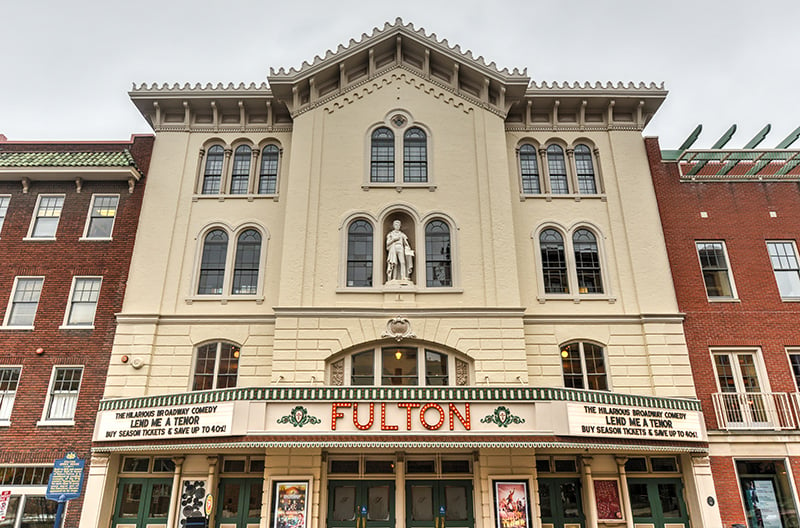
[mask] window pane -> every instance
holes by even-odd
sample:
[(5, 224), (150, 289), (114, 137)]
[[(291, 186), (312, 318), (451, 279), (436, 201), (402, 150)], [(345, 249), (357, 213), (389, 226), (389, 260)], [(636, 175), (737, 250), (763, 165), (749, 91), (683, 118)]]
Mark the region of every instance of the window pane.
[(542, 269), (545, 293), (569, 293), (569, 289), (567, 276), (565, 254), (563, 239), (560, 233), (552, 229), (546, 229), (540, 235), (540, 246), (542, 265)]
[(629, 493), (631, 504), (632, 513), (635, 518), (640, 517), (649, 518), (653, 516), (647, 489), (647, 485), (643, 483), (629, 483)]
[(414, 127), (409, 129), (404, 136), (404, 182), (427, 182), (427, 138), (425, 132), (418, 128)]
[(46, 238), (55, 237), (58, 224), (64, 201), (64, 196), (42, 196), (40, 199), (31, 235), (31, 237), (44, 237)]
[(227, 388), (236, 386), (238, 374), (238, 366), (240, 354), (239, 347), (229, 343), (220, 343), (220, 357), (216, 385), (217, 389)]
[[(6, 367), (0, 369), (0, 420), (9, 420), (14, 404), (16, 391), (18, 386), (20, 371), (20, 367)], [(3, 479), (0, 479), (1, 484)]]
[(67, 324), (78, 326), (91, 326), (93, 323), (101, 285), (101, 278), (76, 278), (75, 280)]
[(333, 509), (332, 516), (334, 521), (351, 521), (355, 519), (356, 515), (356, 488), (352, 486), (336, 485), (333, 490)]
[(10, 197), (0, 197), (0, 230), (1, 232), (4, 222), (10, 201)]
[(563, 374), (565, 387), (583, 389), (584, 385), (579, 343), (571, 343), (562, 347), (561, 352)]
[(217, 349), (218, 343), (212, 343), (198, 347), (196, 360), (193, 386), (193, 390), (209, 390), (214, 388), (214, 377)]
[(351, 355), (351, 385), (374, 385), (374, 352), (371, 350), (364, 352)]
[(222, 230), (213, 230), (206, 235), (204, 242), (198, 288), (198, 294), (221, 294), (223, 285), (227, 252), (228, 235)]
[(206, 156), (206, 160), (203, 183), (202, 190), (202, 194), (218, 194), (220, 190), (220, 185), (224, 156), (224, 148), (218, 145), (215, 145), (208, 149)]
[(696, 244), (708, 297), (721, 298), (732, 298), (733, 296), (729, 274), (728, 266), (722, 242), (698, 242)]
[(111, 238), (114, 221), (116, 215), (119, 197), (115, 196), (96, 196), (93, 201), (89, 224), (86, 237), (91, 238)]
[(598, 248), (595, 236), (589, 231), (585, 229), (580, 229), (575, 232), (573, 236), (573, 246), (576, 264), (576, 270), (578, 281), (579, 293), (603, 293), (601, 271), (598, 252)]
[(258, 284), (259, 268), (261, 249), (261, 235), (255, 230), (250, 229), (245, 231), (238, 237), (235, 259), (232, 294), (256, 294), (258, 289)]
[(371, 224), (365, 220), (357, 220), (352, 223), (348, 229), (347, 264), (347, 277), (346, 279), (348, 287), (372, 287), (373, 254), (373, 229)]
[(447, 521), (468, 521), (470, 513), (468, 507), (467, 488), (463, 485), (445, 485), (445, 516)]
[(519, 153), (519, 157), (522, 187), (523, 194), (538, 194), (541, 192), (540, 187), (537, 153), (535, 147), (529, 144), (525, 144), (520, 147)]
[(663, 484), (658, 484), (658, 492), (663, 516), (665, 517), (672, 518), (681, 517), (680, 500), (678, 494), (678, 485), (671, 483), (665, 483)]
[(382, 385), (418, 385), (417, 360), (417, 348), (395, 347), (382, 349)]
[(273, 145), (268, 145), (263, 149), (262, 154), (258, 193), (261, 194), (275, 194), (277, 191), (277, 179), (279, 155), (279, 150), (277, 146)]
[(82, 368), (78, 367), (67, 367), (63, 368), (56, 368), (55, 375), (50, 395), (50, 403), (47, 415), (47, 419), (52, 420), (71, 420), (74, 416), (77, 403), (82, 373)]
[(577, 484), (573, 482), (566, 482), (561, 484), (560, 489), (561, 507), (563, 508), (564, 516), (567, 518), (579, 518), (582, 513), (578, 505), (579, 489)]
[(241, 487), (240, 482), (224, 482), (222, 494), (224, 499), (222, 510), (222, 518), (234, 518), (238, 516)]
[(149, 457), (125, 457), (123, 461), (122, 470), (124, 472), (145, 472), (145, 473), (149, 471)]
[(367, 520), (385, 521), (389, 520), (390, 513), (389, 508), (389, 504), (393, 502), (393, 498), (390, 494), (390, 487), (387, 485), (370, 485), (367, 491)]
[(781, 297), (787, 298), (796, 297), (800, 297), (800, 267), (794, 247), (793, 243), (789, 242), (768, 242), (768, 248), (769, 254), (778, 287)]
[(382, 127), (375, 130), (372, 135), (371, 144), (371, 182), (394, 182), (394, 136), (391, 130), (385, 127)]
[(137, 518), (142, 495), (142, 483), (126, 483), (122, 485), (120, 505), (117, 515), (122, 518)]
[(449, 226), (445, 222), (438, 220), (434, 220), (426, 225), (425, 233), (426, 249), (426, 282), (428, 287), (447, 287), (452, 286), (451, 267), (451, 247)]
[(608, 390), (603, 348), (596, 345), (588, 343), (583, 343), (583, 347), (587, 378), (587, 388), (593, 390)]
[[(792, 353), (794, 354), (789, 354), (790, 362), (796, 385), (799, 392), (800, 390), (800, 354), (796, 353)], [(2, 388), (0, 385), (0, 391)]]
[(152, 486), (149, 514), (150, 518), (166, 518), (168, 514), (171, 495), (171, 491), (172, 485), (169, 483), (154, 483)]
[(547, 149), (548, 171), (549, 171), (551, 190), (552, 194), (567, 194), (569, 191), (567, 181), (567, 175), (563, 149), (556, 145), (550, 145)]
[(541, 480), (538, 482), (539, 492), (539, 497), (541, 512), (541, 517), (544, 519), (550, 519), (553, 515), (551, 499), (551, 482), (545, 480)]
[(246, 194), (248, 190), (249, 177), (252, 154), (250, 147), (242, 145), (238, 147), (235, 152), (231, 174), (230, 194)]
[(578, 181), (579, 193), (584, 194), (596, 194), (597, 192), (592, 156), (592, 153), (586, 145), (577, 145), (574, 150), (574, 156)]
[(426, 364), (425, 362), (426, 376), (426, 385), (448, 385), (448, 357), (444, 354), (427, 350), (426, 349), (425, 354)]
[(263, 481), (255, 481), (250, 484), (248, 507), (248, 518), (260, 518), (261, 514), (263, 489)]
[(416, 521), (433, 521), (433, 485), (415, 485), (411, 487), (411, 520)]
[(18, 278), (12, 300), (8, 322), (8, 326), (32, 326), (34, 322), (44, 278)]

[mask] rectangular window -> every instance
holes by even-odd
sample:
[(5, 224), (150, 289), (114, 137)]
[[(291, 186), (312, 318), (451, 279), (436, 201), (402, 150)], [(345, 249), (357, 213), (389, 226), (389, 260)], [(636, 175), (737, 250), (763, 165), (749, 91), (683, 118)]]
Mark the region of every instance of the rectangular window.
[(798, 509), (792, 488), (792, 467), (783, 459), (768, 460), (763, 458), (754, 460), (736, 460), (736, 467), (748, 526), (755, 527), (779, 527), (798, 526), (800, 520), (797, 513)]
[(796, 385), (798, 393), (800, 390), (800, 350), (794, 349), (789, 351), (789, 359), (793, 375)]
[(704, 282), (709, 300), (724, 299), (734, 299), (736, 296), (733, 286), (733, 282), (728, 263), (725, 244), (721, 241), (709, 241), (705, 242), (696, 242), (696, 246), (700, 262)]
[(0, 232), (2, 229), (7, 212), (10, 201), (10, 196), (0, 196)]
[(0, 367), (0, 423), (7, 422), (10, 418), (14, 403), (21, 369), (20, 367)]
[(95, 314), (99, 296), (102, 279), (101, 277), (74, 277), (70, 301), (65, 318), (65, 326), (93, 327)]
[(64, 195), (39, 195), (38, 201), (30, 229), (29, 238), (55, 238), (58, 225), (64, 202)]
[(31, 327), (33, 326), (44, 279), (41, 277), (17, 277), (11, 296), (8, 308), (6, 312), (5, 326), (14, 327)]
[(45, 421), (72, 421), (75, 413), (82, 376), (83, 367), (54, 367), (46, 408)]
[(790, 241), (775, 241), (773, 242), (767, 242), (768, 251), (779, 291), (782, 298), (800, 298), (800, 267), (794, 242)]
[(119, 200), (119, 195), (93, 195), (91, 206), (85, 232), (84, 237), (90, 239), (108, 239), (112, 238), (113, 227), (117, 211)]

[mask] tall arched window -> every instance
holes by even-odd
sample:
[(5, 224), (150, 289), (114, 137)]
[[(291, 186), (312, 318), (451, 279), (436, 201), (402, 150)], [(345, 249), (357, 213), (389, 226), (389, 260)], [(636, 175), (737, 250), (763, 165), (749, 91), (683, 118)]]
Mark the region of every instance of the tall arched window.
[(373, 283), (373, 227), (367, 220), (359, 219), (351, 223), (348, 229), (347, 250), (347, 271), (346, 284), (350, 287), (371, 287)]
[(391, 130), (386, 127), (381, 127), (372, 132), (371, 147), (371, 174), (370, 178), (371, 182), (394, 182), (394, 136)]
[(594, 168), (593, 166), (592, 153), (588, 146), (582, 144), (576, 146), (574, 150), (574, 156), (578, 182), (578, 192), (581, 194), (597, 194), (597, 188)]
[(385, 346), (356, 352), (337, 359), (329, 364), (331, 385), (401, 386), (464, 386), (470, 383), (470, 364), (465, 358), (461, 358), (456, 354), (446, 353), (421, 346), (404, 344), (400, 346)]
[(277, 146), (273, 145), (268, 145), (263, 148), (260, 170), (258, 189), (258, 194), (276, 194), (277, 190), (277, 182), (279, 155), (279, 150)]
[(202, 194), (218, 194), (220, 191), (220, 186), (224, 157), (224, 150), (222, 146), (218, 145), (214, 145), (208, 149), (206, 156), (202, 190)]
[(228, 241), (228, 236), (223, 230), (217, 229), (209, 232), (204, 239), (197, 293), (201, 295), (213, 295), (222, 294), (225, 271)]
[(237, 383), (240, 347), (232, 343), (226, 342), (211, 342), (197, 348), (192, 387), (192, 391), (219, 389), (235, 387)]
[(433, 220), (426, 225), (425, 230), (426, 279), (426, 283), (428, 287), (448, 287), (452, 285), (451, 244), (449, 226), (444, 222), (440, 220)]
[(403, 149), (404, 153), (403, 163), (404, 173), (404, 182), (414, 183), (427, 182), (427, 137), (424, 131), (417, 127), (412, 127), (405, 132)]
[(600, 264), (597, 241), (595, 235), (587, 229), (578, 229), (573, 235), (573, 246), (578, 284), (578, 289), (579, 293), (603, 293), (603, 289)]
[(573, 342), (562, 346), (560, 351), (565, 387), (571, 388), (595, 390), (608, 390), (609, 386), (607, 376), (607, 370), (603, 347), (595, 344), (584, 342)]
[(564, 241), (562, 235), (557, 231), (553, 229), (546, 229), (540, 233), (540, 246), (542, 265), (542, 269), (545, 293), (569, 293), (569, 283), (567, 275), (567, 267), (566, 263)]
[(547, 147), (548, 169), (552, 194), (568, 194), (569, 192), (566, 167), (563, 149), (557, 145), (551, 145)]
[(519, 150), (519, 158), (522, 188), (523, 194), (540, 194), (541, 190), (539, 176), (538, 164), (536, 148), (532, 145), (528, 144), (523, 144)]
[(261, 247), (261, 236), (259, 232), (249, 228), (240, 234), (237, 241), (233, 280), (232, 294), (237, 295), (248, 295), (257, 293)]
[(245, 145), (241, 145), (235, 150), (231, 175), (230, 190), (230, 194), (248, 194), (248, 189), (252, 151), (250, 147)]

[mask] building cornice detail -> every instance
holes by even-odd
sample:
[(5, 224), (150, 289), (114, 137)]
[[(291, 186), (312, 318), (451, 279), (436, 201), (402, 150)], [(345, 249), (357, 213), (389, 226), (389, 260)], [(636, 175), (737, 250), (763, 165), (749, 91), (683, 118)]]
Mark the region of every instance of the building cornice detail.
[(528, 314), (523, 317), (524, 324), (557, 324), (561, 323), (578, 324), (651, 324), (655, 323), (680, 324), (685, 320), (685, 314), (681, 313), (669, 313), (667, 314), (645, 314), (625, 315), (609, 314), (611, 315), (594, 314), (590, 315), (574, 314), (547, 314), (543, 315), (533, 314)]
[(275, 316), (269, 315), (256, 315), (238, 314), (226, 315), (218, 314), (196, 315), (171, 315), (149, 314), (117, 313), (116, 317), (118, 324), (142, 324), (165, 325), (174, 324), (178, 325), (193, 324), (233, 324), (237, 323), (246, 324), (275, 324)]
[[(397, 315), (397, 308), (311, 307), (273, 307), (276, 316), (300, 317), (374, 317), (378, 318), (393, 317)], [(524, 315), (524, 308), (520, 307), (500, 308), (474, 307), (465, 307), (463, 308), (403, 308), (403, 314), (408, 317), (438, 317), (461, 318), (488, 317), (519, 318)]]

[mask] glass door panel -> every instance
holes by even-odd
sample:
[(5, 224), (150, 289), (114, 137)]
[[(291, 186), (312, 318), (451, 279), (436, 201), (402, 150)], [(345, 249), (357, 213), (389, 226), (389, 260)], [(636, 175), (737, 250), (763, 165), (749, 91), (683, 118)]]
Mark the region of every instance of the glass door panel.
[(394, 528), (394, 497), (395, 493), (394, 482), (390, 481), (329, 481), (328, 490), (328, 504), (327, 527), (332, 528)]
[(217, 528), (226, 527), (247, 528), (248, 525), (260, 524), (263, 483), (263, 479), (225, 478), (220, 480), (216, 521)]
[(540, 478), (538, 482), (540, 509), (542, 524), (551, 525), (555, 528), (561, 528), (565, 525), (574, 525), (585, 526), (585, 517), (583, 513), (581, 497), (580, 479), (560, 479)]
[(650, 524), (657, 528), (662, 528), (666, 525), (689, 527), (689, 522), (687, 510), (683, 498), (683, 486), (680, 479), (628, 479), (628, 489), (631, 502), (634, 524)]
[(464, 480), (433, 480), (429, 481), (406, 481), (406, 528), (474, 528), (473, 498), (473, 490), (472, 481)]
[(172, 479), (129, 479), (123, 478), (119, 481), (112, 526), (144, 526), (149, 525), (166, 526), (172, 490)]

